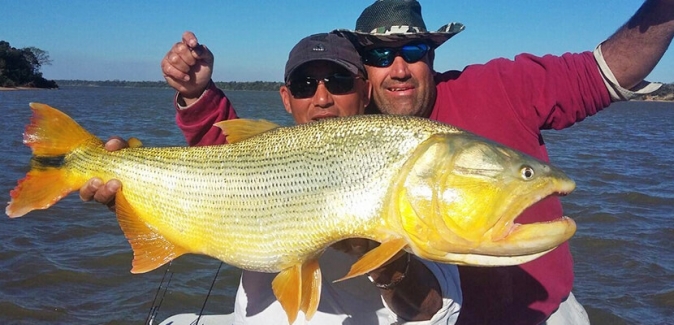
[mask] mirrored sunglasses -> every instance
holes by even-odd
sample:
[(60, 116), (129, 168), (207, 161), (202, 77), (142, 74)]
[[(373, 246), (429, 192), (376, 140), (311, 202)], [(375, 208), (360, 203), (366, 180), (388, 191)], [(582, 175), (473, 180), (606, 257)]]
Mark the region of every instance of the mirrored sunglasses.
[(430, 46), (425, 43), (411, 43), (400, 47), (384, 47), (368, 50), (363, 53), (363, 60), (364, 64), (377, 67), (387, 67), (391, 65), (398, 54), (408, 63), (414, 63), (422, 59), (430, 50)]

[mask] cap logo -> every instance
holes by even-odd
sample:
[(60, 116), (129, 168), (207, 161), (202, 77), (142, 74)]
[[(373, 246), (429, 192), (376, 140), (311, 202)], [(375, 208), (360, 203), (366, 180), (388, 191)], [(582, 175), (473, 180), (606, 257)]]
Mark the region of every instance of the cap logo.
[(325, 46), (324, 48), (323, 44), (318, 44), (316, 45), (312, 48), (313, 53), (314, 52), (322, 52), (326, 51)]

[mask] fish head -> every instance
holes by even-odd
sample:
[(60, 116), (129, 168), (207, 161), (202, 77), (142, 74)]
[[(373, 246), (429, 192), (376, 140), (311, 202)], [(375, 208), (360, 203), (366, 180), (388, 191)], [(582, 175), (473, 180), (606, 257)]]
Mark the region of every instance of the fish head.
[(435, 135), (419, 146), (400, 174), (391, 204), (395, 207), (399, 225), (404, 231), (415, 254), (428, 259), (441, 262), (481, 266), (517, 265), (532, 260), (555, 248), (570, 238), (576, 230), (575, 223), (570, 219), (562, 216), (554, 221), (526, 224), (519, 224), (514, 221), (523, 211), (535, 203), (551, 195), (566, 195), (575, 188), (575, 183), (558, 168), (512, 149), (468, 133)]

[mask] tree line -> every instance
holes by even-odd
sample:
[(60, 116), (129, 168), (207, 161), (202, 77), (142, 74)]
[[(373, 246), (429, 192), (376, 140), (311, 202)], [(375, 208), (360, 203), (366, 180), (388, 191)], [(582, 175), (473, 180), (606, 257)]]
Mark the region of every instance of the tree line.
[(48, 88), (58, 88), (57, 83), (52, 80), (46, 80), (40, 71), (42, 66), (52, 64), (48, 52), (35, 47), (28, 47), (20, 49), (15, 48), (4, 40), (0, 42), (0, 87), (25, 87)]
[[(80, 80), (56, 80), (57, 83), (63, 87), (75, 86), (84, 87), (135, 87), (158, 88), (169, 88), (168, 84), (164, 81), (135, 81), (113, 80), (98, 81)], [(278, 91), (283, 84), (282, 82), (273, 82), (263, 81), (243, 82), (230, 81), (228, 82), (214, 82), (219, 89), (228, 90), (261, 91)]]

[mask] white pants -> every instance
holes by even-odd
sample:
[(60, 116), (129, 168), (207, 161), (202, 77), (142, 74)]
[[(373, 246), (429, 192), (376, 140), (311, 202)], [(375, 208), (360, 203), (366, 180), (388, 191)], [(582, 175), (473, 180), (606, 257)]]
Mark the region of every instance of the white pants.
[(560, 307), (541, 325), (590, 325), (590, 322), (587, 313), (581, 304), (577, 301), (571, 292), (565, 301), (561, 302)]

